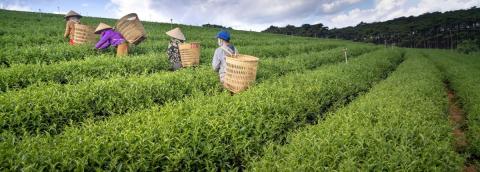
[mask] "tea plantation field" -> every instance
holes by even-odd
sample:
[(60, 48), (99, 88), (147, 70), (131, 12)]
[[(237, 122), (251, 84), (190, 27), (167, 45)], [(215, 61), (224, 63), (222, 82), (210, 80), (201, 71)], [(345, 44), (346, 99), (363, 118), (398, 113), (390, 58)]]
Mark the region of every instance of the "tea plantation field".
[[(0, 171), (253, 171), (461, 171), (467, 169), (480, 170), (480, 57), (445, 50), (396, 48), (339, 40), (310, 38), (241, 31), (231, 31), (233, 43), (240, 53), (260, 58), (255, 84), (245, 91), (234, 95), (223, 89), (210, 65), (217, 43), (214, 36), (220, 29), (163, 23), (143, 22), (148, 35), (146, 42), (131, 47), (128, 57), (116, 58), (114, 48), (104, 52), (95, 51), (92, 44), (72, 46), (63, 37), (65, 22), (62, 15), (46, 14), (0, 10), (0, 135)], [(200, 66), (171, 71), (166, 52), (169, 37), (164, 33), (173, 27), (180, 27), (189, 42), (201, 42)], [(113, 26), (117, 20), (110, 19), (83, 17), (82, 23), (93, 26), (102, 21)], [(346, 48), (349, 62), (345, 63), (344, 48)]]

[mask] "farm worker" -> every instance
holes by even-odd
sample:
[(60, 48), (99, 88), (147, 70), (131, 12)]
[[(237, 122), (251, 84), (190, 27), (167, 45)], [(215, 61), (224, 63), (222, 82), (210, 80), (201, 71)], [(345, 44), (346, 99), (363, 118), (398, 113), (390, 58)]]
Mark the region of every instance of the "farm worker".
[(106, 49), (111, 46), (117, 47), (117, 56), (123, 56), (128, 54), (128, 43), (120, 33), (113, 30), (112, 27), (104, 23), (100, 23), (96, 29), (94, 34), (100, 34), (100, 39), (95, 46), (96, 49), (102, 49), (100, 50)]
[(65, 15), (66, 25), (64, 36), (64, 38), (67, 38), (68, 35), (69, 39), (69, 43), (70, 45), (74, 45), (74, 40), (75, 24), (80, 24), (80, 19), (82, 16), (74, 11), (71, 10)]
[(215, 50), (212, 62), (212, 67), (215, 72), (218, 72), (220, 80), (221, 83), (224, 84), (224, 78), (226, 70), (226, 56), (231, 55), (237, 54), (238, 53), (236, 49), (230, 42), (230, 33), (224, 30), (223, 30), (218, 33), (216, 37), (217, 39), (217, 43), (219, 47)]
[(179, 48), (179, 44), (184, 43), (184, 42), (186, 39), (184, 35), (181, 31), (180, 28), (177, 27), (177, 28), (171, 30), (165, 33), (172, 38), (170, 40), (170, 41), (168, 45), (167, 52), (168, 57), (172, 67), (172, 70), (177, 70), (180, 68), (182, 68), (181, 59)]

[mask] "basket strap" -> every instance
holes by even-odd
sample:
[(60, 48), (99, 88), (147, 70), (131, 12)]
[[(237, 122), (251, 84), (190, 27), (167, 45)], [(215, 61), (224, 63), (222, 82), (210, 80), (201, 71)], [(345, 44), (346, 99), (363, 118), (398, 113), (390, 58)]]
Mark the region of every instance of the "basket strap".
[(232, 53), (230, 49), (224, 46), (219, 47), (221, 48), (231, 56), (236, 56), (237, 55), (235, 51), (235, 54)]

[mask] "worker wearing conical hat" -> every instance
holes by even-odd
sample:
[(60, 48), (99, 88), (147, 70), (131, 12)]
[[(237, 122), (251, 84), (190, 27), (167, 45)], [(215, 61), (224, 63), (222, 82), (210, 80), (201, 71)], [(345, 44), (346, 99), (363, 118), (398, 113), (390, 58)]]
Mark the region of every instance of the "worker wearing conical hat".
[(218, 72), (220, 81), (223, 85), (224, 81), (224, 77), (226, 72), (226, 56), (236, 54), (238, 53), (235, 47), (231, 44), (230, 40), (230, 38), (231, 40), (230, 33), (225, 30), (219, 31), (216, 37), (217, 39), (217, 43), (219, 47), (215, 50), (214, 55), (212, 59), (212, 67), (215, 72)]
[(80, 23), (80, 19), (82, 16), (78, 13), (74, 11), (71, 10), (65, 15), (66, 25), (64, 36), (64, 38), (67, 38), (67, 36), (69, 37), (69, 41), (70, 45), (73, 45), (74, 43), (74, 39), (73, 41), (74, 36), (75, 28), (74, 29), (75, 24)]
[(179, 44), (184, 43), (184, 42), (186, 39), (184, 35), (181, 31), (180, 28), (176, 28), (165, 33), (171, 37), (168, 47), (167, 52), (168, 57), (172, 67), (171, 67), (174, 71), (182, 67), (181, 60), (181, 58), (179, 48)]
[(96, 29), (94, 34), (100, 34), (100, 39), (95, 46), (96, 49), (104, 50), (111, 46), (117, 47), (117, 56), (123, 56), (128, 54), (128, 44), (123, 36), (118, 32), (114, 31), (112, 27), (104, 23), (100, 23)]

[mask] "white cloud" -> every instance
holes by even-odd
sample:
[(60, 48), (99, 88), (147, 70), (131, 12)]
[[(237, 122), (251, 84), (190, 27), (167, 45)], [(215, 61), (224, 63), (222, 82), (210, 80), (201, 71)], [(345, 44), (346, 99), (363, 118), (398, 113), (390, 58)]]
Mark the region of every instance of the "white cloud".
[[(163, 22), (170, 22), (170, 17), (176, 23), (199, 25), (208, 23), (229, 26), (236, 29), (262, 31), (271, 25), (284, 26), (288, 24), (299, 25), (306, 23), (314, 24), (317, 23), (322, 23), (331, 28), (336, 27), (343, 27), (356, 25), (361, 22), (369, 22), (384, 21), (403, 16), (418, 15), (427, 12), (452, 10), (469, 8), (476, 5), (480, 7), (480, 0), (419, 0), (415, 1), (409, 0), (297, 0), (293, 1), (289, 0), (244, 0), (240, 1), (222, 0), (208, 0), (204, 1), (186, 0), (178, 1), (156, 0), (142, 0), (138, 1), (122, 0), (112, 0), (108, 7), (116, 17), (120, 17), (128, 13), (135, 12), (144, 20), (149, 20)], [(361, 3), (374, 3), (370, 5), (350, 9)]]
[(324, 17), (317, 21), (323, 23), (331, 27), (341, 27), (352, 26), (356, 25), (361, 22), (369, 22), (384, 21), (404, 16), (416, 16), (428, 12), (433, 12), (438, 11), (443, 12), (452, 10), (463, 9), (469, 8), (475, 6), (480, 6), (480, 0), (419, 0), (419, 3), (412, 4), (405, 0), (376, 0), (374, 8), (366, 9), (360, 9), (356, 8), (349, 11), (337, 14)]
[(127, 14), (132, 13), (136, 13), (138, 14), (140, 19), (144, 20), (162, 22), (166, 22), (168, 17), (164, 17), (166, 16), (160, 14), (162, 14), (162, 12), (158, 11), (153, 8), (150, 8), (152, 1), (150, 0), (141, 0), (137, 1), (123, 0), (111, 0), (111, 3), (107, 4), (104, 8), (114, 15), (114, 17), (121, 17)]
[(322, 8), (324, 12), (329, 13), (339, 12), (337, 11), (342, 9), (341, 8), (347, 5), (351, 5), (363, 1), (361, 0), (339, 0), (335, 1), (329, 2), (322, 4)]
[[(186, 0), (181, 1), (153, 0), (141, 0), (137, 1), (123, 0), (111, 0), (111, 3), (105, 7), (111, 11), (117, 18), (132, 12), (136, 12), (141, 19), (165, 22), (170, 22), (171, 17), (176, 23), (180, 23), (198, 25), (209, 23), (233, 27), (237, 29), (261, 31), (271, 25), (281, 25), (292, 24), (299, 25), (305, 23), (309, 23), (317, 16), (332, 13), (340, 10), (346, 6), (360, 2), (364, 0), (297, 0), (293, 1), (289, 0), (244, 0), (240, 1), (222, 0), (208, 0), (204, 1)], [(323, 4), (331, 4), (329, 5), (321, 5)]]
[(6, 4), (0, 3), (0, 5), (2, 8), (3, 9), (19, 11), (32, 11), (31, 7), (27, 6), (28, 5), (23, 5), (17, 2), (18, 3)]
[[(383, 21), (403, 16), (418, 15), (427, 12), (456, 10), (469, 8), (473, 6), (480, 6), (480, 0), (292, 0), (243, 0), (239, 1), (225, 0), (179, 0), (175, 1), (167, 0), (139, 0), (135, 1), (127, 0), (109, 0), (105, 5), (104, 10), (94, 11), (88, 11), (94, 3), (87, 3), (77, 2), (76, 5), (84, 7), (86, 11), (82, 11), (86, 14), (97, 14), (101, 17), (118, 18), (133, 12), (138, 14), (141, 20), (150, 21), (165, 22), (169, 23), (171, 18), (176, 23), (195, 25), (200, 25), (208, 23), (213, 24), (218, 24), (238, 29), (260, 31), (265, 29), (271, 25), (280, 26), (284, 26), (290, 24), (298, 26), (307, 23), (311, 24), (322, 23), (330, 28), (337, 27), (354, 26), (361, 22), (368, 22)], [(37, 11), (40, 4), (52, 3), (52, 0), (0, 0), (0, 7), (5, 9), (27, 11)], [(55, 14), (58, 10), (49, 9)], [(61, 5), (60, 1), (56, 4)], [(64, 14), (63, 10), (60, 14)]]
[(418, 5), (413, 8), (408, 9), (403, 11), (410, 14), (415, 15), (419, 15), (423, 13), (430, 12), (438, 11), (443, 12), (458, 9), (464, 9), (469, 8), (475, 6), (480, 6), (480, 0), (444, 0), (440, 2), (437, 0), (422, 0)]
[(60, 14), (64, 15), (68, 13), (67, 11), (59, 11), (61, 12), (57, 11), (53, 11), (50, 13), (55, 14)]

